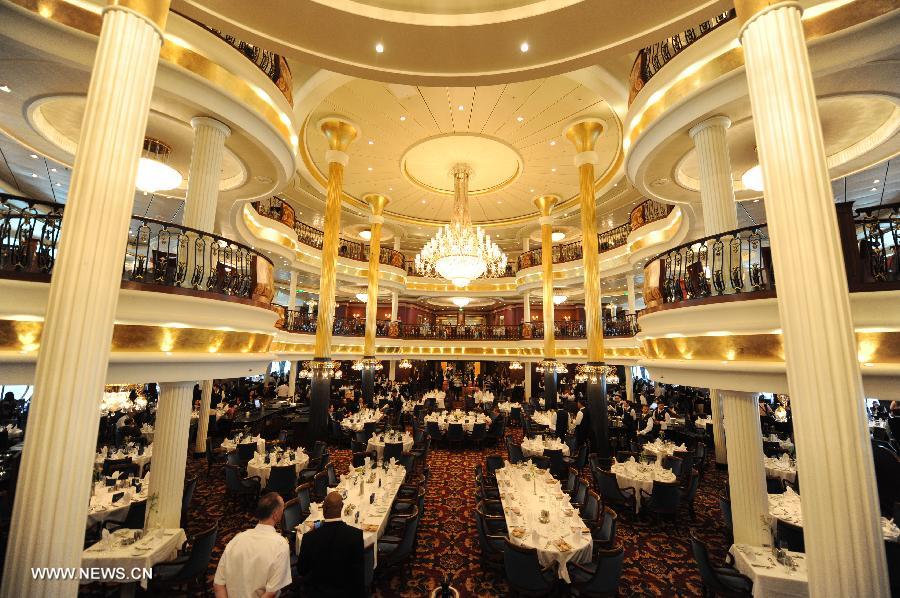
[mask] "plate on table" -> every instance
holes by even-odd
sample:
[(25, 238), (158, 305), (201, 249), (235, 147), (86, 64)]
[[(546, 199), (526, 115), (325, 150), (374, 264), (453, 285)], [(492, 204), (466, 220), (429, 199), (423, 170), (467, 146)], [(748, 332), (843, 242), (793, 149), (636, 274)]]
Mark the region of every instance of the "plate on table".
[(525, 536), (526, 532), (525, 528), (523, 527), (514, 527), (511, 532), (512, 535), (517, 538), (521, 538)]
[(364, 524), (361, 529), (365, 532), (371, 532), (369, 533), (377, 532), (380, 528), (380, 526), (376, 524)]

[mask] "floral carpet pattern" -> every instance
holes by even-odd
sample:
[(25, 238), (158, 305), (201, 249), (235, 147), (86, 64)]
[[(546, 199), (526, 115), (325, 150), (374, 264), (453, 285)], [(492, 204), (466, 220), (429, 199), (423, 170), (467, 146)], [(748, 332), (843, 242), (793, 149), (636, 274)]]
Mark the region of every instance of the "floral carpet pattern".
[[(508, 596), (508, 588), (503, 574), (481, 567), (474, 517), (474, 467), (490, 454), (506, 454), (501, 443), (497, 448), (449, 450), (442, 447), (432, 450), (429, 459), (431, 477), (425, 499), (425, 509), (419, 530), (415, 554), (408, 566), (390, 571), (377, 571), (371, 594), (377, 598), (420, 598), (428, 595), (447, 573), (462, 597)], [(692, 522), (686, 510), (673, 522), (637, 518), (633, 513), (619, 513), (617, 538), (625, 550), (624, 568), (618, 595), (626, 597), (664, 596), (701, 596), (701, 581), (692, 557), (690, 539), (691, 532), (708, 544), (713, 560), (721, 563), (727, 550), (726, 534), (717, 500), (724, 490), (725, 476), (709, 464), (695, 500), (696, 520)], [(217, 562), (227, 542), (237, 533), (252, 526), (254, 522), (247, 508), (226, 497), (221, 467), (214, 467), (209, 477), (205, 460), (189, 458), (188, 475), (198, 475), (198, 482), (190, 512), (187, 530), (189, 537), (219, 520), (219, 536), (209, 569), (207, 587), (196, 596), (212, 596), (212, 580)], [(329, 447), (338, 475), (348, 470), (349, 450)], [(507, 432), (520, 439), (521, 431), (514, 429)]]

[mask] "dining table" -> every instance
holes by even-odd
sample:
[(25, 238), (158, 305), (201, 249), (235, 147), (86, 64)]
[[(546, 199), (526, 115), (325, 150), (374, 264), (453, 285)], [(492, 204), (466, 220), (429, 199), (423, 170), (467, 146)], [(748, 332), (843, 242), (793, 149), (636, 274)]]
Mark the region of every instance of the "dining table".
[(366, 452), (376, 451), (377, 455), (377, 460), (382, 461), (384, 448), (387, 443), (402, 443), (402, 447), (403, 453), (407, 453), (412, 450), (414, 443), (413, 437), (407, 432), (390, 431), (383, 433), (375, 433), (368, 439)]
[(238, 435), (233, 438), (222, 440), (221, 448), (227, 452), (230, 452), (236, 450), (238, 444), (256, 444), (256, 452), (261, 453), (266, 453), (266, 440), (260, 436), (244, 435)]
[(435, 407), (438, 409), (445, 409), (445, 405), (446, 391), (433, 390), (427, 392), (423, 394), (422, 398), (425, 399), (433, 398), (435, 401)]
[(98, 481), (92, 487), (86, 524), (87, 528), (109, 521), (120, 523), (125, 520), (132, 505), (146, 500), (148, 495), (150, 473), (148, 472), (143, 479), (131, 477), (118, 481), (108, 486), (105, 480)]
[(380, 409), (363, 409), (358, 412), (348, 416), (341, 420), (341, 426), (346, 430), (355, 432), (362, 431), (366, 423), (377, 423), (383, 418), (383, 414)]
[[(174, 559), (187, 538), (182, 528), (138, 530), (122, 528), (111, 533), (82, 552), (81, 568), (99, 571), (104, 570), (109, 571), (117, 568), (125, 574), (121, 578), (103, 579), (108, 583), (123, 583), (120, 596), (133, 596), (138, 585), (147, 590), (149, 573), (154, 565)], [(81, 582), (86, 583), (94, 580), (82, 578)]]
[(545, 437), (541, 435), (537, 435), (533, 438), (524, 438), (521, 444), (523, 454), (526, 458), (534, 456), (543, 456), (545, 450), (560, 450), (564, 456), (570, 456), (570, 451), (569, 446), (557, 438), (550, 436)]
[(654, 441), (646, 443), (643, 447), (644, 454), (655, 455), (660, 459), (673, 456), (675, 452), (680, 452), (688, 450), (685, 444), (676, 445), (674, 442), (659, 439), (654, 440)]
[(809, 596), (806, 559), (803, 553), (788, 551), (783, 551), (783, 556), (777, 558), (770, 546), (754, 546), (746, 544), (734, 544), (729, 551), (733, 557), (735, 569), (753, 581), (753, 598), (797, 598)]
[(593, 550), (593, 541), (590, 531), (562, 489), (561, 484), (546, 471), (527, 464), (513, 465), (506, 463), (495, 472), (502, 507), (509, 532), (509, 541), (517, 545), (535, 549), (542, 567), (555, 566), (558, 577), (566, 582), (570, 581), (566, 564), (572, 562), (581, 564), (590, 562)]
[(764, 465), (767, 478), (775, 478), (784, 480), (792, 483), (796, 481), (797, 469), (795, 461), (786, 453), (778, 457), (764, 457)]
[(484, 391), (478, 390), (473, 393), (473, 397), (476, 404), (489, 404), (494, 402), (495, 398), (494, 393), (490, 391)]
[(277, 451), (272, 453), (256, 452), (251, 460), (247, 463), (247, 471), (248, 477), (257, 476), (260, 478), (260, 484), (262, 488), (265, 488), (273, 466), (288, 466), (293, 465), (298, 475), (309, 463), (310, 459), (303, 449), (290, 449), (283, 451)]
[[(341, 475), (337, 486), (327, 490), (339, 492), (343, 498), (343, 506), (341, 518), (347, 524), (362, 530), (364, 547), (374, 546), (377, 566), (377, 540), (385, 533), (390, 516), (392, 505), (407, 473), (404, 467), (396, 463), (386, 463), (378, 467), (370, 467), (367, 459), (366, 466), (352, 469), (347, 474)], [(299, 554), (304, 533), (313, 529), (316, 523), (323, 521), (322, 503), (311, 503), (309, 516), (297, 526), (295, 550)]]
[(640, 512), (641, 500), (641, 491), (651, 495), (654, 482), (670, 483), (675, 481), (676, 477), (672, 471), (661, 466), (659, 461), (648, 463), (639, 463), (632, 456), (626, 461), (613, 463), (610, 470), (616, 475), (617, 483), (620, 488), (630, 488), (634, 490), (636, 512)]
[(150, 463), (152, 456), (152, 444), (147, 445), (142, 449), (133, 443), (129, 443), (122, 448), (113, 451), (104, 446), (95, 456), (95, 469), (102, 469), (105, 459), (122, 459), (130, 457), (133, 463), (137, 464), (142, 473), (146, 464)]
[(475, 423), (483, 423), (489, 427), (491, 419), (486, 415), (478, 412), (464, 412), (460, 410), (455, 410), (448, 412), (436, 412), (425, 416), (424, 420), (426, 423), (431, 422), (437, 422), (440, 430), (446, 431), (451, 423), (461, 423), (465, 433), (469, 434), (473, 431)]
[[(789, 487), (784, 493), (768, 495), (769, 522), (774, 529), (778, 520), (803, 528), (802, 508), (800, 495)], [(886, 517), (881, 517), (881, 526), (883, 538), (887, 541), (900, 542), (900, 530), (895, 521)]]

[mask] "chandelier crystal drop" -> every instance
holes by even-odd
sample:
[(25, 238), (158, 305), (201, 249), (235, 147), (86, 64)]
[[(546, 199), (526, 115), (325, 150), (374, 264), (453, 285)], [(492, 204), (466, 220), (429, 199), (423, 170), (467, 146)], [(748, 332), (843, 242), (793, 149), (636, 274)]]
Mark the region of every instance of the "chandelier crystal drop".
[(471, 172), (467, 165), (456, 165), (451, 173), (454, 178), (454, 207), (451, 222), (440, 229), (436, 235), (427, 242), (415, 259), (415, 270), (422, 276), (444, 278), (459, 287), (466, 287), (472, 280), (482, 277), (498, 277), (504, 274), (507, 262), (507, 256), (480, 227), (472, 225), (469, 214), (468, 197), (468, 183)]

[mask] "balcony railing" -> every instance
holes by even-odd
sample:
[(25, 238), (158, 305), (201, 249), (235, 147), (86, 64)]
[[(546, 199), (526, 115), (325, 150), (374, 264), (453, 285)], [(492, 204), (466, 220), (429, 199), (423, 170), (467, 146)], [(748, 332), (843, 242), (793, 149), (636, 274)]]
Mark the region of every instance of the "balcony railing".
[(630, 83), (629, 106), (637, 94), (654, 75), (683, 50), (711, 31), (736, 17), (736, 13), (733, 8), (699, 25), (640, 50), (635, 59), (630, 76)]
[[(626, 245), (629, 234), (642, 226), (667, 217), (674, 207), (668, 204), (663, 204), (649, 199), (636, 206), (631, 212), (629, 222), (618, 226), (602, 233), (598, 234), (598, 248), (600, 254)], [(580, 260), (584, 256), (581, 241), (574, 241), (566, 244), (553, 246), (553, 263), (563, 263)], [(542, 262), (541, 247), (521, 253), (516, 262), (516, 271), (540, 265)]]
[[(272, 297), (272, 264), (269, 259), (249, 247), (222, 237), (172, 223), (134, 216), (131, 223), (122, 278), (122, 282), (193, 290), (214, 295), (255, 299), (268, 303)], [(4, 194), (0, 194), (0, 277), (49, 281), (55, 263), (64, 205)]]
[[(320, 250), (322, 249), (324, 232), (295, 219), (294, 209), (285, 202), (277, 198), (271, 198), (267, 200), (252, 203), (253, 207), (260, 215), (277, 221), (293, 229), (300, 243)], [(348, 239), (340, 239), (338, 252), (339, 256), (358, 261), (368, 262), (369, 246)], [(400, 252), (389, 248), (381, 247), (379, 254), (379, 263), (403, 269), (405, 265), (405, 256)]]
[[(543, 339), (543, 325), (539, 323), (508, 325), (466, 325), (392, 322), (387, 320), (379, 320), (376, 324), (376, 336), (420, 340), (482, 340), (491, 341), (533, 339)], [(316, 332), (316, 315), (303, 310), (285, 310), (281, 329), (289, 332), (311, 334)], [(635, 314), (626, 314), (614, 319), (604, 320), (604, 336), (609, 338), (622, 337), (633, 337), (639, 330)], [(365, 322), (363, 318), (336, 318), (333, 327), (333, 334), (340, 336), (365, 336)], [(581, 321), (556, 321), (555, 326), (556, 339), (585, 339), (585, 323)]]
[(900, 203), (859, 209), (852, 213), (848, 204), (837, 204), (839, 228), (841, 232), (849, 289), (854, 292), (878, 290), (893, 290), (900, 289), (900, 261), (898, 237), (900, 237)]

